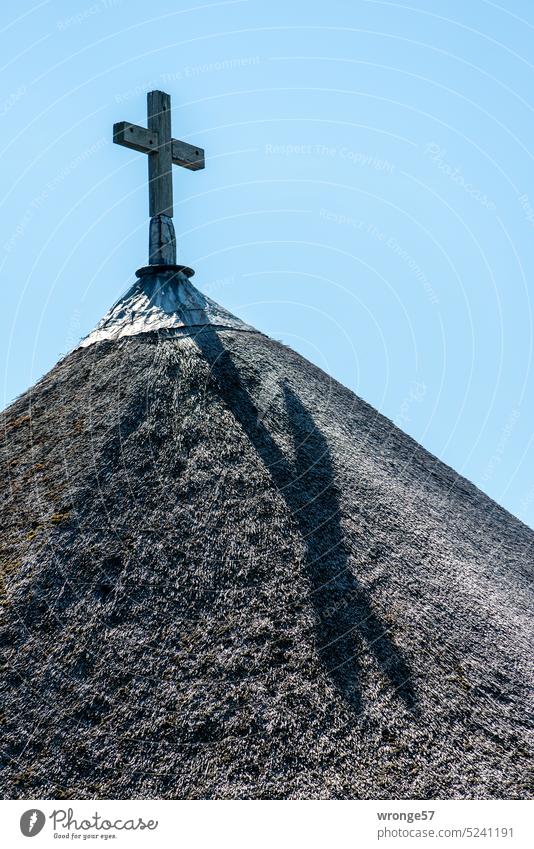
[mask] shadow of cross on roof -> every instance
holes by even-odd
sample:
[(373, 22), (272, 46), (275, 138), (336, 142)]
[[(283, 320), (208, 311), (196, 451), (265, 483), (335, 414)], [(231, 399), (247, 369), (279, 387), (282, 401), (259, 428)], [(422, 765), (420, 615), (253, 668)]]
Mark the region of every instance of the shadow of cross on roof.
[(373, 608), (365, 590), (351, 571), (340, 518), (340, 504), (333, 463), (327, 441), (298, 397), (286, 384), (284, 388), (285, 401), (294, 447), (294, 464), (289, 461), (275, 442), (264, 422), (258, 419), (258, 412), (241, 379), (238, 370), (215, 329), (209, 325), (199, 330), (194, 338), (208, 363), (213, 384), (243, 429), (286, 503), (302, 535), (305, 546), (307, 576), (311, 588), (309, 595), (315, 614), (318, 650), (321, 663), (335, 686), (354, 711), (360, 712), (362, 708), (359, 655), (364, 645), (372, 653), (384, 675), (409, 710), (417, 715), (418, 711), (411, 669), (389, 634), (388, 629)]

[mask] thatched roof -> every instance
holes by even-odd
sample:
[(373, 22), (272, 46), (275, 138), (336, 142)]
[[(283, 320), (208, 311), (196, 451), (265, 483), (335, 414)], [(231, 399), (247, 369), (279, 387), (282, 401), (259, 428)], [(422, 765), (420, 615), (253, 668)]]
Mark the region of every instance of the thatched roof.
[(534, 533), (422, 448), (360, 399), (293, 351), (259, 333), (211, 320), (206, 308), (204, 320), (114, 336), (78, 348), (3, 413), (1, 493), (4, 673), (1, 680), (3, 721), (1, 789), (5, 797), (80, 798), (418, 798), (527, 797), (531, 792), (528, 777), (532, 706), (527, 697)]

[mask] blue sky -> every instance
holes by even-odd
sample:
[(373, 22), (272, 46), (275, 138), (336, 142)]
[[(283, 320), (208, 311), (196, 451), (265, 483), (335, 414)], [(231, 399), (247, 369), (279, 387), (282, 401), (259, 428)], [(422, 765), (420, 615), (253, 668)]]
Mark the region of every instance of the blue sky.
[(371, 403), (431, 451), (534, 527), (534, 454), (531, 297), (534, 266), (534, 51), (534, 8), (531, 3), (445, 0), (292, 2), (245, 0), (226, 2), (94, 0), (23, 2), (3, 5), (0, 13), (2, 92), (0, 99), (2, 196), (0, 200), (1, 328), (3, 406), (27, 388), (83, 337), (133, 279), (135, 269), (147, 262), (147, 210), (146, 157), (111, 143), (114, 121), (146, 122), (146, 91), (158, 87), (172, 94), (174, 136), (206, 148), (206, 171), (193, 173), (174, 168), (175, 220), (181, 262), (194, 266), (197, 287), (264, 332), (291, 345)]

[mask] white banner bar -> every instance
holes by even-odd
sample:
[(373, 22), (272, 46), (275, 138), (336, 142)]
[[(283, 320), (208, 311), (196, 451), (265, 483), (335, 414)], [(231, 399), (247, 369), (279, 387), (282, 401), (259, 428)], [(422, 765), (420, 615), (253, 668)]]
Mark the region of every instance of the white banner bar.
[(9, 848), (21, 846), (43, 847), (68, 845), (127, 847), (193, 847), (197, 849), (261, 849), (266, 846), (278, 849), (367, 849), (371, 847), (409, 847), (413, 849), (459, 847), (498, 847), (514, 849), (531, 849), (534, 845), (534, 803), (526, 801), (152, 801), (83, 801), (1, 801), (2, 831), (1, 845)]

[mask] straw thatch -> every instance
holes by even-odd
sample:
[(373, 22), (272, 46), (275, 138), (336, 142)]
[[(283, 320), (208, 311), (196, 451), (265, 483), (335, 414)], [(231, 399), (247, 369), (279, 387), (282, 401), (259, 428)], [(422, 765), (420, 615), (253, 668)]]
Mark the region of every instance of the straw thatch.
[(0, 565), (3, 582), (2, 770), (0, 788), (6, 798), (447, 798), (528, 797), (532, 708), (527, 697), (533, 532), (423, 449), (365, 403), (294, 352), (258, 333), (209, 327), (170, 337), (148, 332), (75, 350), (4, 413)]

